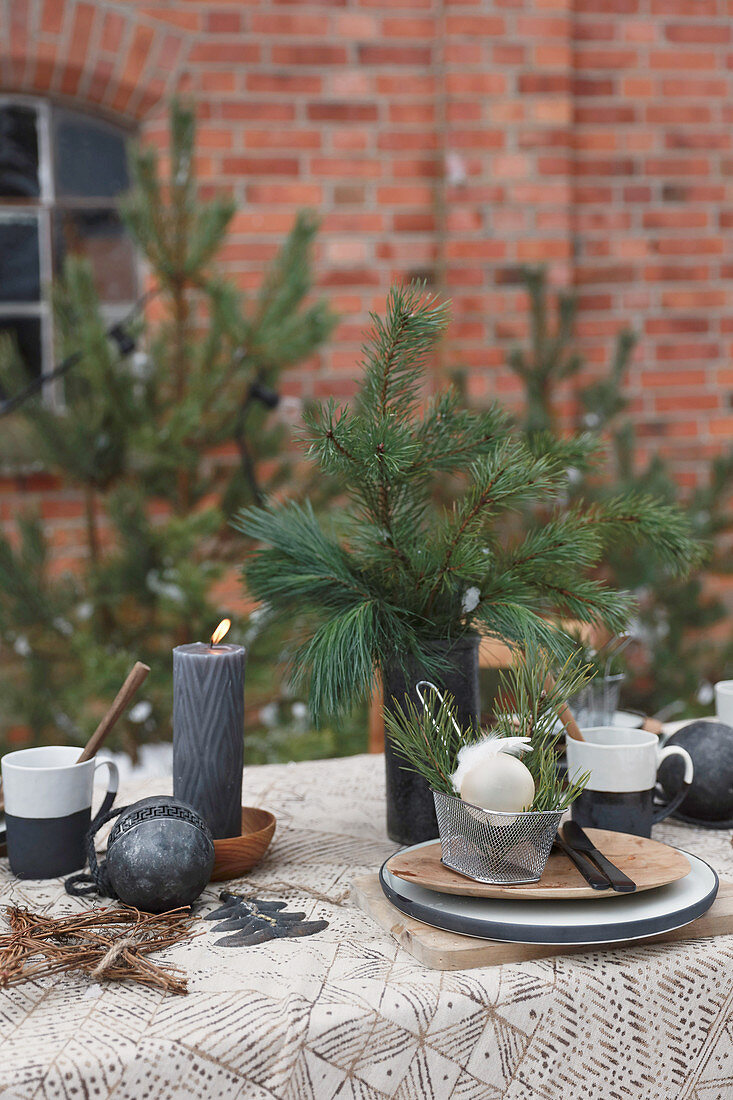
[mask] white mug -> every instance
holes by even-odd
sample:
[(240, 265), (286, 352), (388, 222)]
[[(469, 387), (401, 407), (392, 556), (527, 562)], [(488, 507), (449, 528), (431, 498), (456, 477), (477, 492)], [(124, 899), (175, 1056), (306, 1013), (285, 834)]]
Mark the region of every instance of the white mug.
[[(582, 729), (583, 742), (567, 737), (566, 746), (568, 775), (571, 780), (579, 774), (589, 772), (590, 776), (585, 789), (571, 807), (572, 818), (580, 825), (647, 836), (651, 836), (651, 827), (674, 811), (686, 797), (693, 777), (693, 762), (687, 751), (678, 746), (660, 747), (657, 736), (644, 730), (620, 727), (601, 726)], [(663, 760), (672, 755), (680, 755), (685, 761), (684, 781), (680, 790), (670, 802), (656, 804), (653, 799), (659, 768)]]
[(11, 870), (17, 877), (40, 879), (61, 876), (82, 868), (86, 861), (85, 839), (90, 826), (95, 770), (105, 765), (109, 770), (108, 788), (99, 811), (100, 815), (109, 809), (116, 795), (118, 784), (118, 769), (111, 760), (93, 759), (79, 763), (80, 748), (74, 746), (42, 746), (7, 753), (1, 760), (8, 854)]
[(723, 680), (715, 683), (716, 716), (724, 723), (733, 727), (733, 680)]

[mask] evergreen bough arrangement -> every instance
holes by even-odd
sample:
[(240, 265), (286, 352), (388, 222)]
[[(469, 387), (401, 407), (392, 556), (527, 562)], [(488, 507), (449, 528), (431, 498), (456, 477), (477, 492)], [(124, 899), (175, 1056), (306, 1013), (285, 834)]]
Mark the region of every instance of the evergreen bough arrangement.
[[(417, 285), (394, 287), (389, 294), (385, 319), (376, 316), (364, 350), (362, 385), (352, 406), (337, 408), (332, 400), (313, 409), (306, 423), (310, 455), (323, 473), (337, 479), (344, 493), (344, 503), (322, 522), (309, 506), (292, 502), (245, 509), (234, 524), (262, 545), (245, 561), (245, 578), (250, 593), (284, 621), (307, 612), (311, 628), (292, 660), (295, 680), (309, 680), (311, 713), (316, 721), (343, 713), (370, 693), (375, 672), (391, 662), (414, 658), (428, 674), (440, 672), (433, 644), (454, 641), (474, 631), (515, 644), (530, 642), (559, 652), (566, 637), (549, 623), (547, 615), (568, 616), (583, 622), (603, 622), (613, 633), (623, 628), (633, 604), (629, 596), (607, 586), (595, 572), (609, 543), (642, 542), (670, 575), (683, 575), (698, 554), (686, 520), (676, 508), (646, 496), (630, 494), (552, 514), (546, 523), (523, 537), (511, 538), (511, 514), (539, 500), (551, 504), (567, 492), (569, 468), (591, 465), (597, 443), (587, 435), (561, 442), (538, 433), (529, 441), (514, 430), (508, 417), (495, 406), (477, 413), (465, 410), (455, 389), (447, 389), (423, 404), (427, 359), (448, 322), (448, 309)], [(455, 484), (455, 502), (450, 509), (433, 505), (435, 487), (448, 479)]]
[(574, 657), (568, 658), (551, 682), (547, 680), (555, 662), (547, 652), (530, 645), (509, 669), (501, 673), (500, 701), (491, 731), (459, 726), (460, 735), (456, 731), (453, 699), (448, 694), (440, 700), (428, 694), (424, 708), (407, 697), (403, 703), (395, 699), (384, 713), (385, 727), (399, 756), (404, 760), (403, 767), (422, 776), (431, 789), (453, 796), (459, 795), (450, 779), (456, 768), (459, 751), (465, 746), (474, 744), (489, 733), (502, 738), (529, 737), (531, 750), (521, 757), (535, 784), (535, 799), (526, 809), (535, 812), (567, 809), (584, 789), (590, 773), (561, 778), (557, 769), (557, 747), (562, 730), (559, 717), (567, 699), (587, 685), (591, 674), (587, 667), (578, 665)]

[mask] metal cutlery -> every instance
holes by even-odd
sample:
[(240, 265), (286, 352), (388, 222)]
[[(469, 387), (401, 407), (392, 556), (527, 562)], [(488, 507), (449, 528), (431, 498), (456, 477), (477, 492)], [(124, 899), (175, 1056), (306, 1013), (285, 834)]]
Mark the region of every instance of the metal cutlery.
[(571, 820), (563, 825), (563, 838), (568, 847), (577, 854), (582, 854), (594, 861), (598, 868), (607, 878), (611, 888), (616, 892), (627, 893), (636, 891), (636, 884), (597, 849), (591, 840), (579, 825)]
[(599, 870), (595, 863), (582, 853), (567, 844), (558, 831), (555, 837), (554, 844), (572, 861), (591, 887), (595, 890), (611, 890), (611, 883), (609, 878)]

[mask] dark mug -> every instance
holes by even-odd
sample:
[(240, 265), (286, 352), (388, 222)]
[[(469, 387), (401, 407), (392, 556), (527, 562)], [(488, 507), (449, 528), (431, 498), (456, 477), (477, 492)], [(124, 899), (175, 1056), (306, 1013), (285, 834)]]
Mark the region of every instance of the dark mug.
[(110, 772), (108, 788), (99, 811), (100, 815), (110, 808), (115, 798), (118, 785), (118, 769), (112, 761), (92, 759), (79, 763), (80, 748), (73, 746), (45, 746), (10, 752), (1, 759), (8, 855), (11, 870), (17, 877), (25, 879), (42, 879), (62, 876), (82, 868), (86, 862), (85, 838), (90, 825), (95, 769), (106, 766)]
[[(568, 776), (572, 779), (588, 770), (590, 777), (584, 790), (571, 806), (571, 817), (579, 826), (618, 831), (650, 838), (652, 825), (664, 819), (678, 807), (687, 795), (693, 776), (693, 763), (688, 753), (678, 745), (661, 748), (655, 735), (643, 730), (607, 726), (582, 729), (583, 742), (567, 737), (566, 747)], [(655, 802), (657, 774), (662, 761), (672, 755), (682, 756), (685, 762), (684, 784), (674, 797), (666, 802)]]

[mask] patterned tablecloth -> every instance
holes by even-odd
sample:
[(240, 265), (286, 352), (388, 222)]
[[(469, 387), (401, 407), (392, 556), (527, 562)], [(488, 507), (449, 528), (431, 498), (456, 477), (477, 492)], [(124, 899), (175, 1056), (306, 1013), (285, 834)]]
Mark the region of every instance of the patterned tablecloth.
[[(571, 957), (460, 972), (426, 971), (345, 899), (352, 878), (376, 869), (393, 848), (384, 832), (383, 759), (365, 756), (350, 759), (252, 768), (245, 772), (245, 802), (274, 810), (279, 825), (268, 858), (249, 876), (264, 897), (286, 898), (311, 919), (328, 919), (328, 929), (313, 937), (235, 949), (214, 946), (216, 924), (206, 923), (204, 934), (159, 956), (187, 969), (190, 995), (168, 996), (128, 984), (97, 985), (80, 976), (27, 983), (0, 994), (0, 1096), (8, 1100), (101, 1098), (304, 1100), (370, 1098), (502, 1100), (730, 1100), (733, 1096), (733, 937), (664, 946), (597, 951)], [(24, 883), (14, 880), (1, 860), (0, 885), (3, 900), (58, 914), (83, 904), (66, 897), (59, 881)], [(733, 875), (730, 832), (706, 832), (675, 824), (659, 827), (655, 835), (701, 854), (722, 874)], [(163, 790), (159, 780), (124, 789), (125, 802)], [(343, 904), (318, 901), (297, 889), (302, 883)], [(206, 911), (217, 901), (212, 887), (202, 897)]]

